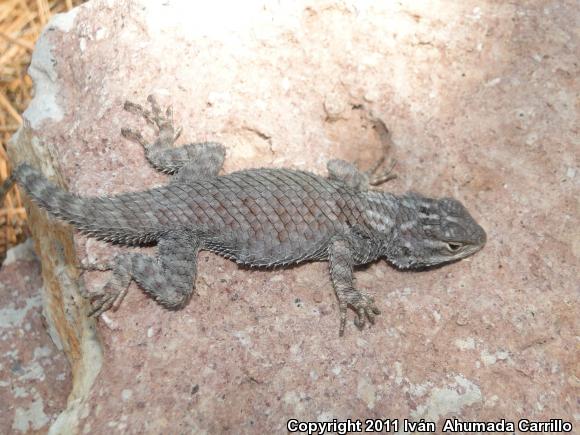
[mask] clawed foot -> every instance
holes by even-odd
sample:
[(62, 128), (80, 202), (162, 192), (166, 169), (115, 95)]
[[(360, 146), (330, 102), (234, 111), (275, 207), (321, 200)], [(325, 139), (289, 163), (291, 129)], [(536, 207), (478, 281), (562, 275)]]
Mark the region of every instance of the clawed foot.
[[(110, 309), (116, 310), (126, 295), (128, 290), (127, 286), (120, 286), (115, 280), (114, 274), (109, 281), (97, 292), (91, 293), (87, 291), (83, 279), (80, 284), (81, 291), (81, 295), (85, 298), (90, 300), (91, 306), (88, 316), (98, 318), (101, 314)], [(115, 270), (112, 263), (105, 262), (98, 264), (92, 264), (80, 263), (79, 268), (83, 273), (87, 271), (106, 271)]]
[(91, 295), (89, 296), (92, 308), (89, 313), (89, 317), (99, 317), (101, 314), (110, 309), (117, 310), (122, 301), (127, 293), (127, 288), (120, 290), (109, 281), (97, 294)]
[(79, 266), (78, 267), (82, 272), (83, 273), (87, 271), (108, 271), (113, 269), (114, 268), (112, 263), (110, 262), (104, 262), (92, 264), (84, 263), (86, 262), (81, 262)]
[(354, 320), (354, 324), (360, 329), (364, 328), (367, 318), (370, 324), (374, 324), (375, 320), (375, 315), (379, 315), (380, 311), (376, 306), (372, 297), (358, 291), (354, 291), (348, 295), (348, 297), (340, 303), (340, 321), (339, 336), (343, 336), (346, 323), (347, 311), (347, 307), (351, 306), (357, 314)]
[(391, 160), (388, 168), (384, 170), (377, 173), (380, 167), (382, 166), (386, 159), (386, 155), (383, 155), (378, 161), (373, 168), (365, 172), (369, 180), (369, 185), (376, 186), (382, 184), (390, 180), (397, 178), (397, 175), (393, 171), (396, 165), (397, 161), (394, 159)]
[(397, 162), (393, 159), (386, 170), (378, 171), (387, 158), (384, 154), (373, 167), (367, 171), (363, 172), (358, 169), (354, 164), (343, 160), (333, 159), (328, 161), (327, 166), (330, 179), (337, 180), (356, 190), (365, 191), (371, 186), (376, 186), (398, 177), (392, 172)]
[(376, 186), (382, 184), (390, 180), (397, 178), (397, 175), (393, 173), (393, 170), (396, 165), (396, 160), (391, 159), (387, 169), (380, 172), (377, 172), (386, 160), (386, 158), (392, 145), (391, 133), (383, 121), (379, 118), (373, 117), (373, 124), (385, 148), (383, 155), (377, 162), (374, 167), (365, 172), (369, 180), (369, 185)]
[[(174, 127), (172, 106), (168, 106), (164, 114), (158, 103), (153, 95), (149, 95), (148, 100), (151, 107), (151, 111), (149, 111), (138, 104), (128, 101), (125, 102), (124, 109), (129, 112), (133, 113), (142, 117), (149, 123), (157, 127), (158, 131), (158, 138), (155, 144), (166, 146), (172, 145), (181, 135), (182, 129), (180, 128), (175, 129)], [(124, 127), (121, 132), (124, 137), (140, 144), (145, 148), (150, 147), (149, 142), (144, 139), (141, 133)]]

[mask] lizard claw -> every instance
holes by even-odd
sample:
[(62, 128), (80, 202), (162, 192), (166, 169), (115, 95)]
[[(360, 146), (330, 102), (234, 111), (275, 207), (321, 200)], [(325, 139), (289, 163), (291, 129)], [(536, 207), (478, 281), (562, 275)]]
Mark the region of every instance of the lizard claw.
[(171, 105), (167, 107), (164, 114), (157, 100), (153, 95), (149, 95), (147, 99), (151, 106), (152, 116), (151, 117), (154, 123), (158, 128), (159, 130), (168, 129), (170, 128), (173, 132), (173, 110)]
[(346, 325), (347, 309), (347, 304), (345, 303), (340, 303), (339, 306), (340, 314), (340, 318), (339, 335), (341, 338), (344, 334), (345, 326)]
[(98, 317), (107, 310), (112, 309), (116, 310), (124, 298), (128, 291), (129, 280), (123, 279), (119, 280), (119, 276), (116, 276), (115, 269), (115, 261), (114, 261), (94, 264), (88, 264), (83, 262), (78, 266), (81, 271), (107, 271), (114, 270), (113, 275), (107, 283), (102, 287), (100, 291), (90, 293), (87, 291), (83, 281), (81, 288), (81, 292), (82, 296), (90, 300), (91, 305), (91, 309), (89, 313), (89, 317)]
[(138, 143), (142, 146), (147, 146), (147, 142), (143, 137), (141, 133), (127, 128), (122, 128), (121, 131), (122, 136), (134, 142)]
[(91, 303), (91, 309), (88, 316), (96, 318), (100, 316), (104, 312), (108, 310), (112, 307), (112, 298), (107, 295), (99, 295), (92, 298)]
[(351, 294), (347, 301), (340, 303), (340, 319), (339, 336), (343, 336), (345, 328), (347, 307), (349, 305), (356, 311), (356, 315), (354, 321), (356, 327), (362, 330), (366, 323), (367, 318), (370, 324), (375, 324), (375, 316), (381, 313), (379, 309), (376, 306), (373, 298), (361, 292), (356, 291)]
[(380, 310), (376, 306), (373, 298), (362, 293), (359, 295), (361, 296), (360, 300), (356, 301), (353, 305), (357, 313), (354, 322), (356, 326), (360, 329), (364, 328), (367, 318), (370, 324), (375, 324), (375, 315), (380, 314)]
[(377, 174), (378, 169), (382, 164), (386, 158), (383, 157), (379, 162), (378, 166), (376, 166), (370, 170), (366, 173), (369, 178), (369, 185), (376, 186), (382, 184), (390, 180), (397, 178), (397, 175), (393, 171), (397, 163), (395, 159), (391, 160), (388, 168), (378, 173)]
[(183, 129), (181, 128), (183, 127), (178, 127), (176, 132), (175, 133), (173, 140), (173, 142), (176, 142), (179, 138), (181, 135)]
[(111, 309), (116, 310), (119, 306), (127, 293), (127, 288), (120, 291), (116, 289), (110, 284), (106, 284), (99, 294), (90, 296), (92, 309), (89, 313), (89, 317), (99, 317), (103, 313)]
[(153, 95), (149, 95), (147, 99), (151, 106), (152, 113), (151, 118), (153, 122), (158, 128), (160, 137), (166, 137), (173, 143), (178, 139), (181, 134), (181, 127), (176, 128), (174, 125), (173, 114), (173, 109), (170, 104), (166, 109), (164, 114), (159, 104)]
[(124, 137), (143, 146), (146, 150), (150, 150), (151, 148), (170, 147), (179, 137), (181, 133), (181, 128), (174, 127), (173, 114), (173, 110), (171, 105), (167, 107), (165, 111), (162, 111), (161, 107), (156, 99), (153, 95), (149, 95), (147, 99), (150, 105), (150, 110), (147, 110), (138, 104), (126, 101), (124, 105), (124, 109), (129, 112), (143, 117), (148, 123), (154, 125), (158, 131), (158, 136), (156, 141), (150, 143), (145, 139), (141, 133), (127, 128), (122, 128), (121, 133)]
[(107, 262), (105, 262), (94, 264), (88, 264), (82, 261), (78, 267), (81, 271), (85, 272), (86, 271), (108, 271), (113, 269), (114, 267), (111, 263)]
[(142, 117), (150, 124), (154, 124), (155, 122), (152, 116), (151, 112), (145, 109), (140, 105), (127, 100), (124, 104), (123, 108), (127, 111), (134, 114)]

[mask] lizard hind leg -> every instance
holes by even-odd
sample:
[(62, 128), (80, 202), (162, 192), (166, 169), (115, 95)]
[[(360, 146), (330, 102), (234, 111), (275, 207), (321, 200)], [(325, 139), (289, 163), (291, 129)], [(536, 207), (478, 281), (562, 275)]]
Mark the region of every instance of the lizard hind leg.
[(127, 292), (130, 283), (134, 279), (141, 289), (163, 306), (170, 309), (177, 309), (183, 307), (189, 299), (193, 291), (197, 270), (197, 256), (201, 244), (198, 237), (186, 231), (174, 231), (161, 237), (158, 243), (158, 252), (157, 257), (136, 253), (124, 253), (115, 257), (112, 275), (110, 280), (97, 295), (91, 297), (92, 301), (92, 309), (89, 315), (95, 317), (112, 308), (118, 308)]
[(151, 106), (151, 111), (145, 109), (137, 104), (127, 101), (124, 106), (125, 110), (143, 117), (147, 122), (156, 126), (158, 131), (157, 136), (152, 143), (147, 141), (140, 132), (126, 128), (122, 128), (122, 135), (126, 138), (142, 145), (145, 150), (146, 157), (153, 167), (162, 172), (174, 175), (172, 182), (184, 182), (216, 176), (222, 167), (225, 157), (225, 147), (218, 143), (208, 142), (189, 144), (174, 148), (173, 144), (178, 138), (181, 132), (180, 128), (176, 130), (174, 126), (172, 109), (169, 105), (164, 114), (154, 97), (151, 95), (147, 98)]

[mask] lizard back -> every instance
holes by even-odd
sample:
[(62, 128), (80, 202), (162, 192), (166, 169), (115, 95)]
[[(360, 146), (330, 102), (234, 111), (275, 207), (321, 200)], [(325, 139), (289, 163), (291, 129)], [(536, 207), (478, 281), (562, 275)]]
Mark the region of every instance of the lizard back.
[(152, 211), (158, 226), (178, 225), (192, 229), (201, 235), (205, 248), (244, 264), (260, 266), (280, 265), (325, 257), (327, 246), (332, 236), (348, 229), (349, 225), (360, 221), (359, 201), (355, 193), (341, 183), (331, 181), (311, 173), (284, 169), (259, 169), (241, 171), (226, 175), (186, 184), (173, 184), (150, 191), (153, 203), (145, 208)]

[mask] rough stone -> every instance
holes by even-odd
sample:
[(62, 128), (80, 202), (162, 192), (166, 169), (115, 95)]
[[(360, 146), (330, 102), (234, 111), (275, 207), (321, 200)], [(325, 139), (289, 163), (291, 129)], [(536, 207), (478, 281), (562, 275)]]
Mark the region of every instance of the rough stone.
[(52, 340), (46, 327), (46, 321), (43, 315), (43, 295), (40, 264), (33, 251), (31, 240), (10, 249), (0, 271), (0, 404), (0, 433), (45, 433), (66, 405), (67, 396), (71, 387), (71, 374), (67, 360), (58, 345)]
[[(329, 1), (263, 2), (198, 2), (92, 1), (50, 23), (37, 47), (31, 68), (37, 95), (24, 116), (27, 124), (13, 141), (14, 159), (30, 161), (76, 194), (99, 195), (146, 189), (167, 181), (148, 166), (139, 147), (121, 138), (120, 127), (141, 127), (143, 123), (121, 110), (125, 99), (143, 103), (150, 92), (174, 108), (177, 121), (185, 128), (181, 141), (219, 140), (228, 148), (226, 171), (259, 166), (287, 166), (322, 172), (328, 158), (344, 158), (368, 167), (381, 155), (383, 144), (370, 119), (377, 116), (391, 130), (399, 178), (386, 187), (395, 192), (414, 190), (433, 196), (453, 196), (463, 201), (488, 232), (487, 248), (470, 260), (422, 273), (401, 273), (380, 262), (358, 272), (358, 286), (374, 295), (383, 312), (375, 326), (360, 333), (351, 326), (345, 338), (338, 338), (338, 309), (324, 264), (309, 264), (285, 271), (246, 270), (206, 252), (200, 255), (197, 294), (186, 308), (177, 312), (165, 311), (133, 286), (119, 311), (107, 313), (97, 324), (86, 318), (87, 304), (77, 294), (78, 273), (72, 266), (85, 257), (106, 259), (119, 249), (81, 237), (32, 208), (31, 219), (41, 258), (52, 320), (71, 364), (73, 384), (68, 406), (52, 429), (104, 433), (115, 429), (134, 433), (180, 431), (249, 433), (285, 429), (288, 418), (313, 421), (352, 418), (424, 418), (442, 425), (445, 418), (458, 417), (466, 421), (562, 418), (577, 425), (579, 264), (580, 260), (579, 205), (578, 64), (577, 3), (571, 0), (512, 2), (479, 1), (373, 2)], [(90, 289), (106, 280), (106, 274), (88, 274), (87, 283)]]

